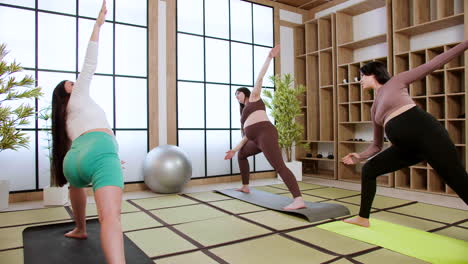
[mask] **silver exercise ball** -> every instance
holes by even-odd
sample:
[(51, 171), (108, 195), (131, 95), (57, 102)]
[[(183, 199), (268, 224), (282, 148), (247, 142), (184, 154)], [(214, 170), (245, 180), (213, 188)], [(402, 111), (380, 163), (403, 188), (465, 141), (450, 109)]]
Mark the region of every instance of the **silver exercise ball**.
[(153, 191), (159, 193), (176, 193), (181, 191), (184, 186), (190, 179), (192, 175), (192, 165), (186, 153), (179, 147), (171, 145), (162, 145), (164, 146), (159, 146), (151, 150), (146, 157), (143, 166), (143, 171), (145, 184)]

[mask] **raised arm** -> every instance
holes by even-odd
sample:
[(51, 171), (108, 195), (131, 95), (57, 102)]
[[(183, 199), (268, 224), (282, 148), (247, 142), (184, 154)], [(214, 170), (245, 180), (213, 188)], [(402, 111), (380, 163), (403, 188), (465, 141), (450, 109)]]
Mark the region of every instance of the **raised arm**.
[(74, 88), (72, 92), (72, 96), (83, 96), (81, 95), (89, 96), (89, 89), (90, 83), (95, 72), (97, 67), (98, 49), (98, 44), (101, 27), (104, 24), (107, 11), (106, 6), (106, 1), (104, 0), (99, 14), (94, 25), (93, 31), (90, 38), (87, 49), (82, 69), (79, 75)]
[(428, 62), (413, 69), (399, 74), (394, 77), (407, 85), (424, 77), (440, 67), (445, 64), (449, 62), (456, 57), (461, 55), (468, 47), (468, 40), (466, 40), (447, 51), (443, 53), (438, 55)]
[(265, 62), (260, 71), (257, 77), (254, 88), (252, 91), (250, 98), (252, 101), (256, 101), (260, 99), (263, 80), (266, 73), (273, 58), (279, 55), (280, 51), (280, 46), (276, 45), (269, 53), (268, 57), (266, 58)]

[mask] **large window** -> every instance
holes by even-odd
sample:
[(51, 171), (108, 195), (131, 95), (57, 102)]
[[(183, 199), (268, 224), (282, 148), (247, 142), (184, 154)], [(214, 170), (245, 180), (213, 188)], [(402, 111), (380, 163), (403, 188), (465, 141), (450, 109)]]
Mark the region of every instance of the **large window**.
[[(224, 161), (225, 152), (236, 146), (241, 139), (239, 105), (234, 94), (236, 89), (243, 86), (252, 88), (257, 75), (274, 43), (273, 28), (273, 8), (239, 0), (177, 0), (177, 123), (178, 145), (186, 151), (192, 160), (194, 178), (227, 175), (239, 173), (236, 156), (230, 161)], [(262, 153), (253, 157), (249, 158), (251, 170), (256, 172), (273, 170)], [(274, 90), (273, 84), (267, 78), (274, 73), (272, 63), (264, 79), (263, 88)]]
[[(98, 67), (91, 86), (91, 96), (104, 110), (118, 140), (121, 159), (127, 162), (124, 172), (126, 182), (143, 181), (141, 167), (148, 148), (148, 125), (147, 42), (148, 38), (147, 21), (147, 0), (107, 0), (108, 11), (105, 24), (101, 30)], [(0, 0), (0, 24), (4, 26), (0, 32), (0, 41), (7, 44), (7, 48), (11, 51), (7, 58), (8, 62), (15, 59), (36, 79), (37, 85), (43, 88), (44, 96), (33, 103), (38, 111), (50, 105), (53, 89), (62, 80), (76, 80), (79, 73), (95, 19), (101, 6), (101, 1), (91, 0)], [(32, 123), (22, 129), (30, 135), (30, 148), (17, 151), (6, 150), (0, 153), (0, 179), (10, 180), (10, 190), (14, 191), (37, 190), (49, 185), (50, 172), (47, 144), (47, 124), (41, 120), (32, 119)]]

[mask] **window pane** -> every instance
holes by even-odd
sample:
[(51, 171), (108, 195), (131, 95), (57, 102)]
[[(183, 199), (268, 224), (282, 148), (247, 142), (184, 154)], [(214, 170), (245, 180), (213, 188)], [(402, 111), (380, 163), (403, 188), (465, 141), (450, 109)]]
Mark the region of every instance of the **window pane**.
[(203, 42), (203, 38), (184, 34), (178, 34), (178, 44), (177, 64), (178, 68), (177, 71), (177, 75), (179, 80), (183, 80), (204, 81), (204, 59)]
[(147, 77), (147, 30), (148, 29), (122, 25), (116, 25), (115, 46), (115, 55), (116, 53), (115, 62), (116, 74), (123, 75), (142, 76)]
[(39, 161), (38, 167), (39, 179), (39, 188), (43, 188), (50, 185), (50, 174), (51, 176), (50, 167), (50, 162), (52, 147), (52, 135), (50, 131), (39, 131), (38, 137), (39, 141), (39, 157), (38, 155)]
[[(266, 108), (266, 112), (269, 119), (272, 123), (274, 123), (274, 119), (272, 115), (271, 114), (271, 109), (267, 107)], [(271, 103), (271, 100), (265, 96), (263, 95), (263, 91), (261, 96), (265, 103), (266, 102)], [(264, 88), (261, 90), (269, 90), (272, 94), (274, 98), (274, 96), (275, 90), (270, 88)]]
[(251, 43), (252, 41), (252, 4), (248, 2), (239, 0), (231, 0), (231, 4), (230, 8), (231, 12), (231, 39)]
[(177, 0), (177, 30), (179, 31), (198, 34), (203, 34), (203, 0)]
[(205, 142), (205, 138), (204, 131), (195, 131), (179, 130), (178, 134), (178, 138), (179, 146), (182, 150), (186, 152), (191, 162), (192, 166), (192, 178), (197, 177), (205, 177), (205, 150), (204, 146)]
[[(241, 87), (239, 86), (231, 86), (231, 127), (240, 129), (241, 126), (240, 121), (240, 105), (235, 95), (237, 89)], [(247, 87), (247, 88), (251, 90), (251, 87)]]
[[(38, 86), (41, 87), (44, 94), (38, 101), (38, 109), (41, 110), (51, 105), (53, 92), (55, 88), (60, 82), (64, 80), (68, 80), (75, 81), (75, 74), (63, 73), (50, 72), (38, 71)], [(39, 128), (46, 128), (46, 124), (43, 120), (39, 119)]]
[[(242, 140), (241, 133), (239, 130), (234, 130), (231, 132), (232, 138), (232, 148), (233, 148)], [(240, 172), (238, 163), (237, 154), (232, 158), (232, 162), (233, 174), (239, 174)], [(249, 165), (251, 173), (254, 169), (253, 156), (249, 157), (248, 156)]]
[(207, 103), (206, 112), (206, 124), (207, 128), (229, 128), (229, 103), (230, 91), (229, 86), (225, 85), (220, 85), (206, 84), (206, 105)]
[(126, 23), (139, 25), (146, 26), (147, 18), (147, 0), (134, 0), (130, 1), (126, 0), (116, 0), (116, 21)]
[(228, 39), (229, 37), (229, 0), (205, 0), (205, 36), (211, 36)]
[[(254, 64), (255, 68), (254, 69), (255, 81), (258, 77), (258, 75), (265, 62), (266, 58), (267, 58), (271, 48), (267, 48), (255, 46), (254, 49), (254, 57), (255, 55)], [(263, 82), (262, 86), (274, 87), (274, 85), (271, 81), (269, 77), (274, 75), (274, 70), (273, 72), (274, 65), (274, 61), (272, 60), (266, 73), (263, 79)]]
[[(94, 75), (91, 83), (90, 92), (91, 98), (103, 109), (106, 114), (107, 119), (112, 128), (113, 126), (114, 117), (113, 110), (113, 100), (114, 96), (113, 87), (113, 78), (110, 76), (100, 76)], [(132, 104), (131, 103), (134, 97), (130, 96), (125, 98), (129, 99), (128, 100), (128, 104)], [(139, 120), (141, 113), (139, 113), (138, 117), (133, 121)], [(116, 101), (119, 103), (118, 97), (116, 95)], [(116, 113), (120, 118), (119, 112)], [(120, 108), (125, 106), (120, 105), (119, 104)], [(130, 114), (128, 110), (126, 113)], [(136, 90), (136, 87), (132, 87)], [(144, 106), (147, 104), (141, 104)], [(116, 110), (122, 110), (118, 109)]]
[(253, 5), (253, 16), (254, 38), (254, 43), (257, 44), (269, 46), (273, 46), (273, 8), (260, 5)]
[(143, 181), (143, 163), (147, 153), (147, 139), (148, 141), (147, 131), (116, 131), (116, 138), (119, 145), (119, 156), (121, 160), (126, 162), (124, 165), (125, 169), (123, 169), (124, 178), (124, 182), (128, 182)]
[(72, 17), (43, 13), (39, 13), (39, 31), (40, 33), (38, 37), (39, 43), (38, 42), (39, 48), (38, 60), (39, 68), (44, 69), (62, 70), (75, 71), (76, 69), (76, 51), (75, 53), (76, 45), (76, 35), (75, 31), (76, 25), (76, 19)]
[(253, 78), (252, 74), (253, 70), (252, 63), (252, 45), (236, 43), (231, 43), (231, 60), (232, 76), (231, 83), (240, 85), (253, 86)]
[(258, 171), (266, 171), (273, 170), (273, 168), (267, 160), (263, 152), (256, 155), (255, 156), (255, 170)]
[(35, 141), (35, 132), (31, 131), (24, 131), (29, 138), (29, 149), (25, 148), (20, 148), (16, 151), (12, 150), (5, 150), (0, 153), (0, 168), (2, 168), (2, 173), (0, 173), (0, 180), (9, 180), (10, 191), (28, 190), (35, 189)]
[[(3, 107), (11, 107), (12, 112), (13, 111), (22, 105), (28, 105), (34, 108), (35, 112), (35, 98), (22, 99), (8, 100), (1, 102), (1, 101), (5, 99), (8, 93), (4, 93), (0, 94), (0, 105)], [(13, 77), (16, 81), (20, 81), (29, 74), (34, 80), (34, 71), (24, 71), (22, 72), (14, 73), (9, 75), (9, 77)], [(29, 121), (29, 124), (23, 125), (17, 125), (16, 128), (35, 128), (35, 119), (34, 114), (24, 120)], [(16, 87), (13, 91), (20, 93), (28, 90), (31, 88), (20, 87), (22, 88)]]
[(204, 84), (198, 83), (178, 82), (177, 95), (178, 93), (178, 128), (203, 128), (204, 126)]
[[(99, 39), (99, 48), (97, 69), (96, 72), (99, 73), (113, 74), (113, 31), (111, 23), (105, 23), (102, 27)], [(94, 25), (94, 21), (86, 19), (79, 19), (79, 49), (78, 53), (79, 67), (80, 72), (86, 55), (86, 51), (89, 41)]]
[[(90, 0), (79, 0), (79, 15), (88, 17), (97, 18), (98, 15), (102, 5), (102, 1)], [(106, 5), (107, 9), (106, 20), (111, 20), (112, 22), (113, 18), (114, 0), (106, 0)]]
[(218, 40), (206, 38), (206, 81), (210, 82), (229, 83), (229, 41)]
[(34, 8), (35, 6), (35, 0), (0, 0), (0, 3), (3, 3), (12, 5), (28, 7)]
[(230, 149), (230, 133), (229, 129), (224, 131), (207, 131), (207, 176), (212, 176), (219, 175), (230, 174), (230, 160), (224, 160), (225, 153)]
[(38, 9), (52, 11), (63, 13), (72, 14), (76, 15), (76, 0), (69, 0), (65, 1), (61, 0), (39, 0), (38, 3)]
[[(12, 62), (15, 60), (24, 67), (35, 67), (35, 11), (23, 10), (15, 8), (4, 7), (0, 7), (0, 25), (4, 25), (0, 31), (0, 41), (8, 46), (5, 48), (11, 52), (5, 57), (6, 62)], [(21, 18), (21, 23), (15, 23), (14, 27), (5, 25), (12, 23), (11, 21), (15, 21), (19, 18)]]
[(115, 97), (116, 101), (116, 128), (147, 128), (147, 79), (128, 78), (118, 77), (116, 79), (116, 93)]

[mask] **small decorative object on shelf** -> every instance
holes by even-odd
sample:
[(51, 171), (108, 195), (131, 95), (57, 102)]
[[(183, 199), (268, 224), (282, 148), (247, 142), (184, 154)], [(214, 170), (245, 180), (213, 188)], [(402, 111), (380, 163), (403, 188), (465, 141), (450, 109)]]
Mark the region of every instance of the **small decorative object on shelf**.
[(346, 84), (347, 84), (347, 79), (343, 79), (343, 83)]
[(329, 159), (334, 159), (334, 155), (331, 153), (329, 153), (327, 157)]
[(310, 153), (307, 153), (306, 156), (307, 158), (311, 158), (314, 156)]
[(315, 157), (319, 158), (323, 158), (323, 155), (321, 154), (317, 154), (317, 156)]

